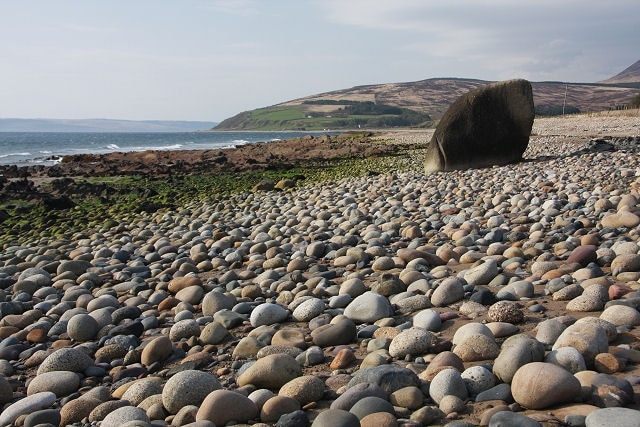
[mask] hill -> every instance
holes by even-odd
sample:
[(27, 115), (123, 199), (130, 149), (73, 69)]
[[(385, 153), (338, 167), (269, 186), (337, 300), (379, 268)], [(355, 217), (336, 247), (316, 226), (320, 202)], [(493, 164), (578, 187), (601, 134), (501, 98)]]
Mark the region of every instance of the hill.
[[(428, 127), (433, 125), (453, 102), (464, 93), (492, 82), (483, 80), (459, 78), (434, 78), (414, 82), (394, 83), (361, 86), (313, 95), (289, 101), (272, 106), (244, 112), (221, 122), (214, 130), (310, 130), (401, 127)], [(583, 112), (591, 112), (623, 108), (640, 92), (640, 60), (621, 73), (625, 81), (613, 77), (605, 82), (593, 83), (532, 82), (534, 101), (537, 115), (553, 115)]]
[(617, 84), (636, 83), (640, 82), (640, 59), (633, 64), (618, 74), (608, 79), (601, 82), (601, 83), (612, 84)]
[(186, 132), (206, 130), (218, 124), (214, 122), (194, 121), (160, 121), (156, 120), (140, 121), (105, 119), (31, 119), (9, 118), (0, 118), (0, 132)]

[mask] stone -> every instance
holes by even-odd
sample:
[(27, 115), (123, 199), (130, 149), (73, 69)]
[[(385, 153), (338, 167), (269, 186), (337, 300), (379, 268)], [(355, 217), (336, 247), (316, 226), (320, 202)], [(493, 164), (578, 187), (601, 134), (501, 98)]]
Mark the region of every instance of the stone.
[(93, 317), (88, 314), (76, 314), (67, 322), (67, 333), (71, 339), (79, 342), (83, 342), (93, 340), (96, 336), (99, 330), (99, 326), (97, 321)]
[(11, 385), (4, 375), (0, 375), (0, 406), (4, 405), (5, 403), (10, 402), (13, 398), (13, 389)]
[(169, 333), (169, 339), (173, 342), (177, 342), (183, 339), (188, 339), (195, 336), (199, 336), (201, 332), (198, 324), (195, 319), (185, 319), (178, 321), (172, 325)]
[(398, 422), (393, 414), (386, 412), (378, 412), (376, 413), (370, 414), (364, 417), (360, 421), (360, 427), (398, 427)]
[(517, 370), (523, 366), (532, 362), (540, 362), (544, 360), (545, 350), (543, 344), (532, 338), (526, 335), (517, 335), (507, 339), (503, 344), (499, 353), (494, 362), (493, 371), (497, 378), (506, 383), (510, 383)]
[(509, 301), (499, 301), (489, 307), (487, 315), (487, 319), (492, 322), (504, 322), (514, 324), (522, 323), (525, 319), (524, 314), (517, 303)]
[(40, 365), (37, 372), (39, 375), (46, 372), (57, 371), (63, 371), (82, 372), (86, 369), (94, 364), (93, 360), (82, 350), (73, 346), (56, 350), (44, 359), (44, 360)]
[(320, 347), (324, 347), (341, 345), (353, 343), (357, 340), (357, 328), (354, 322), (348, 318), (344, 318), (334, 323), (332, 323), (318, 327), (311, 332), (311, 337), (314, 344)]
[(518, 79), (489, 84), (484, 87), (471, 91), (457, 99), (449, 108), (441, 119), (427, 148), (424, 165), (426, 173), (459, 169), (478, 168), (507, 164), (520, 161), (524, 152), (527, 148), (534, 118), (534, 105), (531, 85), (527, 80)]
[(131, 421), (139, 421), (145, 423), (149, 423), (150, 421), (145, 411), (140, 408), (129, 406), (125, 406), (115, 410), (107, 415), (101, 422), (101, 427), (119, 427)]
[(464, 362), (471, 362), (492, 359), (499, 355), (500, 349), (494, 338), (483, 334), (473, 334), (460, 339), (453, 349), (453, 352)]
[(497, 276), (499, 272), (496, 260), (492, 258), (482, 259), (480, 264), (468, 270), (464, 270), (464, 278), (469, 285), (486, 285)]
[(640, 224), (640, 217), (631, 212), (624, 210), (615, 213), (603, 216), (601, 220), (602, 227), (611, 227), (615, 228), (624, 227), (633, 228)]
[(272, 397), (265, 402), (262, 407), (260, 413), (260, 420), (265, 423), (273, 423), (279, 420), (281, 416), (300, 410), (300, 403), (296, 400), (289, 397), (277, 395)]
[(48, 424), (55, 426), (59, 425), (61, 421), (61, 416), (59, 411), (55, 409), (45, 409), (43, 410), (35, 411), (26, 416), (24, 420), (24, 427), (34, 427), (39, 425)]
[(221, 389), (222, 387), (216, 376), (207, 372), (195, 370), (184, 370), (173, 375), (166, 383), (162, 391), (162, 402), (165, 409), (171, 414), (175, 414), (182, 408), (188, 405), (192, 405), (199, 406), (208, 395), (213, 391)]
[(238, 423), (246, 423), (251, 420), (255, 419), (258, 415), (258, 411), (256, 406), (248, 397), (236, 392), (222, 389), (211, 392), (203, 401), (196, 415), (196, 421), (202, 421), (206, 420), (212, 422), (216, 425), (222, 426), (231, 421)]
[(424, 309), (415, 314), (412, 320), (414, 328), (415, 327), (435, 332), (439, 331), (442, 325), (442, 321), (438, 312), (432, 309)]
[(330, 409), (320, 413), (314, 420), (311, 427), (361, 427), (361, 423), (357, 416), (347, 411), (340, 409)]
[(393, 315), (393, 309), (387, 297), (368, 291), (358, 296), (344, 309), (344, 315), (356, 323), (373, 323), (383, 318), (389, 317)]
[(27, 395), (31, 395), (42, 392), (48, 391), (54, 393), (58, 398), (66, 396), (78, 390), (80, 383), (80, 378), (77, 373), (69, 371), (50, 371), (38, 375), (30, 381), (27, 390)]
[(611, 306), (607, 308), (601, 313), (600, 318), (609, 322), (617, 326), (627, 325), (632, 326), (636, 326), (640, 325), (640, 312), (635, 308), (623, 305), (618, 305), (614, 306)]
[(349, 412), (353, 413), (360, 420), (366, 416), (375, 413), (381, 412), (385, 412), (395, 414), (394, 410), (393, 405), (386, 400), (379, 397), (372, 396), (368, 396), (363, 398), (354, 404), (351, 408)]
[(454, 413), (463, 412), (465, 409), (465, 404), (463, 400), (457, 396), (451, 395), (447, 395), (442, 397), (439, 404), (439, 408), (444, 414), (448, 415)]
[(495, 400), (500, 400), (506, 402), (512, 402), (513, 400), (510, 384), (505, 383), (501, 383), (487, 390), (481, 392), (476, 396), (475, 401), (480, 402)]
[(278, 304), (265, 303), (259, 305), (253, 309), (250, 315), (250, 322), (253, 327), (257, 327), (263, 325), (279, 324), (285, 321), (289, 315), (289, 311), (285, 308)]
[(558, 338), (552, 347), (552, 351), (564, 347), (572, 347), (578, 350), (582, 355), (587, 366), (592, 368), (596, 354), (607, 352), (608, 348), (608, 338), (606, 330), (602, 327), (594, 323), (584, 322), (576, 322), (565, 329)]
[(474, 398), (479, 394), (495, 386), (496, 378), (492, 372), (484, 366), (476, 365), (477, 366), (472, 366), (464, 370), (461, 375), (470, 397)]
[(625, 427), (638, 427), (640, 424), (638, 421), (640, 418), (640, 411), (628, 408), (615, 408), (606, 408), (598, 409), (588, 414), (585, 419), (585, 427), (604, 427), (608, 426)]
[(594, 245), (582, 245), (577, 247), (573, 250), (569, 256), (566, 261), (567, 264), (578, 263), (584, 267), (585, 267), (590, 263), (597, 261), (597, 252), (596, 254), (597, 247)]
[(488, 426), (491, 427), (504, 427), (508, 426), (529, 427), (542, 427), (542, 424), (524, 415), (509, 411), (500, 411), (493, 414), (490, 419)]
[(420, 388), (413, 386), (408, 386), (400, 389), (394, 392), (389, 395), (389, 401), (395, 406), (396, 406), (413, 410), (417, 409), (423, 405), (424, 401), (424, 396)]
[(325, 310), (327, 306), (321, 299), (317, 298), (310, 298), (299, 305), (293, 310), (292, 316), (295, 321), (302, 322), (308, 322), (319, 315)]
[(122, 395), (122, 399), (130, 402), (131, 406), (138, 406), (143, 401), (150, 396), (162, 394), (163, 388), (160, 382), (150, 378), (146, 378), (134, 381)]
[(543, 409), (552, 406), (572, 402), (580, 397), (582, 388), (579, 381), (568, 371), (556, 365), (542, 362), (533, 362), (525, 365), (518, 369), (513, 378), (511, 385), (512, 393), (515, 401), (526, 408), (533, 409)]
[(211, 316), (215, 315), (219, 311), (225, 309), (231, 310), (235, 306), (237, 302), (236, 297), (230, 294), (226, 294), (215, 290), (205, 294), (202, 300), (202, 312), (204, 316)]
[(154, 363), (166, 360), (173, 353), (173, 346), (170, 339), (166, 336), (162, 335), (149, 342), (143, 349), (141, 355), (141, 363), (146, 366), (149, 366)]
[(241, 374), (237, 377), (237, 382), (240, 387), (251, 384), (257, 387), (271, 389), (278, 389), (291, 380), (302, 375), (302, 370), (296, 359), (285, 353), (268, 355), (258, 360)]
[(408, 355), (418, 356), (428, 353), (437, 343), (437, 338), (432, 332), (422, 329), (413, 327), (399, 333), (399, 334), (392, 339), (389, 348), (389, 354), (393, 357), (398, 358), (402, 358)]
[(429, 394), (433, 401), (439, 404), (442, 398), (447, 395), (453, 395), (465, 400), (468, 396), (468, 392), (464, 380), (463, 380), (460, 372), (452, 368), (446, 368), (437, 373), (431, 382), (429, 389)]
[(563, 368), (574, 374), (578, 372), (586, 370), (586, 364), (583, 356), (578, 350), (572, 347), (562, 347), (548, 353), (545, 357), (545, 362), (554, 364)]
[(0, 426), (11, 425), (16, 419), (22, 415), (46, 408), (55, 402), (56, 396), (54, 393), (45, 391), (28, 396), (19, 400), (5, 408), (3, 410), (0, 414)]
[(567, 326), (555, 319), (547, 319), (537, 324), (536, 340), (546, 345), (553, 345), (562, 332), (566, 329)]
[(351, 387), (361, 383), (367, 383), (377, 385), (389, 394), (394, 392), (399, 389), (410, 386), (420, 386), (420, 380), (412, 370), (394, 365), (381, 365), (379, 366), (371, 367), (360, 369), (353, 374), (353, 378), (349, 381), (348, 386)]
[(583, 312), (589, 312), (600, 311), (604, 306), (604, 301), (593, 295), (583, 294), (574, 298), (568, 302), (566, 308), (568, 311)]
[(201, 344), (206, 345), (216, 345), (222, 343), (229, 335), (228, 331), (221, 323), (215, 322), (208, 323), (202, 330), (199, 336), (199, 340)]
[(94, 398), (88, 398), (83, 397), (71, 400), (64, 404), (60, 411), (61, 420), (60, 425), (68, 425), (80, 422), (80, 421), (89, 416), (92, 411), (103, 402)]
[(343, 348), (338, 351), (328, 367), (332, 370), (335, 370), (347, 368), (350, 365), (357, 360), (353, 350), (350, 348)]
[(278, 395), (292, 398), (296, 400), (303, 406), (309, 403), (321, 400), (325, 389), (324, 382), (316, 376), (310, 375), (305, 375), (293, 379), (284, 384), (279, 390)]
[(461, 280), (457, 278), (447, 278), (440, 283), (433, 292), (431, 296), (431, 302), (433, 306), (440, 307), (454, 303), (462, 299), (465, 293)]
[[(365, 382), (361, 382), (354, 385), (349, 388), (332, 402), (330, 406), (331, 409), (341, 409), (347, 411), (358, 401), (365, 397), (374, 396), (385, 399), (387, 398), (387, 394), (381, 387), (376, 384), (372, 384)], [(402, 388), (398, 390), (404, 389)]]

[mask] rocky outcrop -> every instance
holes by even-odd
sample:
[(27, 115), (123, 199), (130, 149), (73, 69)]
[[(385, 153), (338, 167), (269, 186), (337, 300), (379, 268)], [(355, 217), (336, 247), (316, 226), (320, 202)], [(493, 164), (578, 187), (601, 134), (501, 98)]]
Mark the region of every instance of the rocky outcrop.
[(518, 79), (494, 83), (472, 91), (461, 97), (451, 105), (439, 123), (428, 147), (425, 159), (425, 173), (502, 165), (521, 160), (523, 154), (527, 147), (534, 118), (534, 108), (531, 84), (527, 80)]

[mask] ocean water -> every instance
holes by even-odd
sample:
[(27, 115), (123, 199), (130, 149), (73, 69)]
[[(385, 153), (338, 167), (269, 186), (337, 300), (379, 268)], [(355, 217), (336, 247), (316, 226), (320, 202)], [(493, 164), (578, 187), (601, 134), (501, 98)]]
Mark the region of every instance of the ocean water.
[(77, 154), (99, 154), (113, 152), (127, 152), (151, 150), (193, 150), (226, 148), (259, 142), (269, 142), (299, 137), (311, 134), (320, 135), (328, 132), (191, 132), (169, 133), (132, 133), (110, 132), (106, 133), (56, 132), (0, 132), (0, 165), (52, 165), (60, 161), (65, 156)]

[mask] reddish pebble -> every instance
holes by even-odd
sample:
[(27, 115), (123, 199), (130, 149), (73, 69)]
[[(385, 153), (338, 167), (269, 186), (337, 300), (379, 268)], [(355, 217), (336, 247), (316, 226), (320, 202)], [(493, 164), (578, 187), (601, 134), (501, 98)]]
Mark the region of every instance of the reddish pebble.
[(355, 361), (356, 359), (355, 355), (351, 349), (345, 348), (338, 352), (333, 360), (330, 365), (330, 369), (334, 370), (341, 369), (348, 367), (351, 363)]
[(459, 314), (454, 312), (444, 312), (446, 313), (441, 313), (440, 316), (441, 321), (443, 322), (454, 319), (459, 317)]
[(47, 333), (46, 331), (42, 329), (36, 328), (37, 329), (33, 329), (27, 334), (26, 339), (28, 342), (35, 343), (42, 343), (46, 341), (47, 339)]
[(574, 263), (578, 263), (583, 266), (587, 266), (588, 264), (597, 260), (596, 247), (595, 245), (583, 245), (575, 248), (571, 253), (566, 262), (567, 264)]
[(617, 299), (618, 299), (629, 293), (633, 291), (631, 288), (625, 285), (619, 284), (613, 284), (615, 285), (611, 285), (608, 289), (608, 295), (610, 300)]
[(621, 371), (624, 367), (620, 360), (617, 357), (610, 353), (600, 353), (595, 356), (594, 367), (597, 372), (608, 374), (612, 374)]

